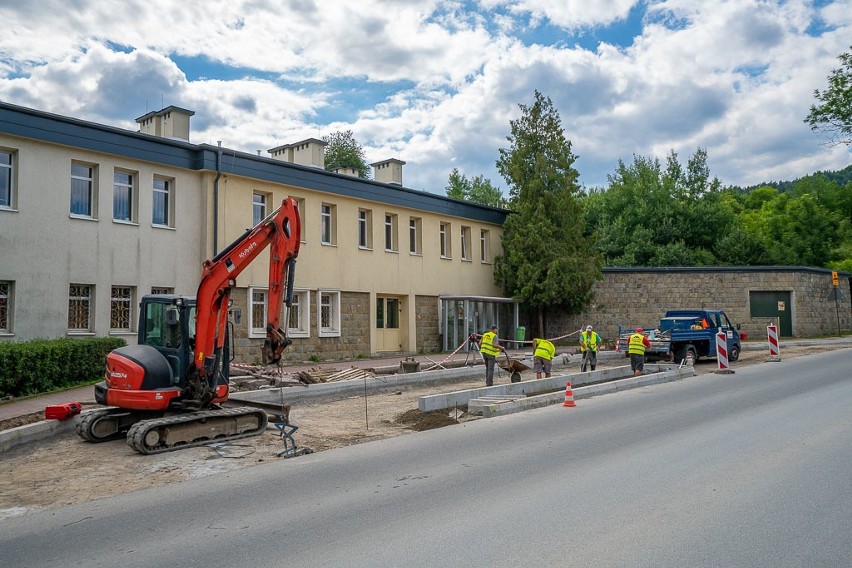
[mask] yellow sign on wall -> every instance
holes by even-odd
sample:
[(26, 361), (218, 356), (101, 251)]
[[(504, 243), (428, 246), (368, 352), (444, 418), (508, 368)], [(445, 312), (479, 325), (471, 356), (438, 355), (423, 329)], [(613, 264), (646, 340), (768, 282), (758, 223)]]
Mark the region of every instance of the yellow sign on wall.
[(835, 271), (833, 271), (832, 274), (832, 282), (833, 286), (838, 286), (839, 282), (838, 273)]

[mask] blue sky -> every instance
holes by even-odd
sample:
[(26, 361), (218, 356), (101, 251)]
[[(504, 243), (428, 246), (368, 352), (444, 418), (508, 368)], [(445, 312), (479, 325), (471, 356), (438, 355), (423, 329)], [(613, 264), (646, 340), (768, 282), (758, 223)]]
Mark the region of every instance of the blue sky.
[(135, 117), (172, 104), (193, 110), (191, 141), (251, 152), (348, 129), (363, 146), (369, 163), (395, 157), (405, 161), (404, 186), (443, 194), (452, 167), (471, 177), (483, 175), (504, 190), (507, 186), (494, 167), (521, 104), (530, 104), (536, 89), (551, 98), (576, 156), (581, 185), (603, 187), (620, 160), (631, 163), (634, 155), (661, 159), (676, 151), (683, 163), (699, 148), (707, 149), (710, 171), (725, 184), (745, 185), (800, 177), (814, 171), (842, 169), (852, 162), (848, 146), (828, 146), (803, 123), (816, 89), (825, 89), (827, 76), (838, 64), (837, 56), (852, 46), (852, 0), (789, 1), (749, 0), (473, 0), (391, 0), (275, 2), (256, 0), (81, 2), (0, 0), (0, 100), (136, 131)]

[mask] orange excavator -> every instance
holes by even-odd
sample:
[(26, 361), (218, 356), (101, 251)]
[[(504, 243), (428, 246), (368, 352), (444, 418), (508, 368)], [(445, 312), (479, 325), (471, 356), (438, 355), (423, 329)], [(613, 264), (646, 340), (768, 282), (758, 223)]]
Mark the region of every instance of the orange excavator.
[(144, 296), (141, 301), (137, 345), (118, 348), (107, 354), (105, 380), (95, 386), (95, 402), (110, 407), (85, 414), (77, 425), (77, 433), (88, 442), (100, 442), (126, 436), (128, 445), (142, 454), (153, 454), (189, 447), (259, 435), (266, 429), (268, 418), (264, 411), (247, 407), (223, 408), (229, 394), (229, 373), (233, 340), (232, 323), (228, 317), (231, 290), (237, 276), (262, 252), (270, 246), (267, 331), (262, 353), (264, 362), (276, 363), (291, 341), (279, 324), (282, 304), (291, 307), (295, 268), (300, 245), (301, 224), (296, 201), (287, 197), (280, 207), (213, 258), (204, 262), (196, 297), (157, 294)]

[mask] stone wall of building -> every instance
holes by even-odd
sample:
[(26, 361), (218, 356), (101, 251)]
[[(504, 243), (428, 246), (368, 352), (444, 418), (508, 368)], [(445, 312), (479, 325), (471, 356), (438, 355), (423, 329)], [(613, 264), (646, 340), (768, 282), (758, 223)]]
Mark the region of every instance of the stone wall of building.
[(606, 342), (614, 342), (620, 327), (654, 327), (667, 310), (682, 308), (723, 309), (734, 324), (738, 323), (751, 339), (766, 339), (766, 325), (773, 322), (771, 318), (752, 317), (750, 313), (750, 292), (789, 292), (792, 313), (793, 337), (833, 335), (839, 330), (852, 330), (852, 311), (848, 276), (841, 279), (841, 289), (845, 298), (837, 303), (828, 299), (832, 286), (829, 271), (805, 268), (751, 269), (604, 269), (604, 279), (595, 285), (593, 303), (586, 312), (578, 316), (568, 316), (552, 310), (547, 317), (548, 333), (554, 337), (580, 329), (591, 323)]
[(416, 349), (418, 353), (432, 353), (441, 351), (441, 337), (439, 333), (439, 300), (437, 296), (416, 296), (415, 300), (416, 334)]
[[(337, 337), (318, 337), (316, 321), (317, 307), (317, 294), (311, 294), (311, 329), (309, 338), (293, 338), (293, 343), (283, 351), (282, 360), (286, 362), (321, 361), (352, 359), (367, 357), (371, 354), (370, 338), (369, 293), (341, 292), (341, 335)], [(243, 314), (240, 324), (235, 326), (236, 361), (249, 364), (259, 364), (261, 360), (261, 351), (264, 340), (260, 338), (248, 338), (248, 319), (246, 310), (247, 290), (243, 288), (233, 289), (231, 296), (235, 307), (241, 309)]]

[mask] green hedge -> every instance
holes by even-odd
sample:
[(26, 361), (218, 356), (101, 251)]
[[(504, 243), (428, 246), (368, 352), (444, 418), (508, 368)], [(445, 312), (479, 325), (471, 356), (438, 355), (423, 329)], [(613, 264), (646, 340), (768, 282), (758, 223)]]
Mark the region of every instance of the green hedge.
[(99, 337), (89, 338), (37, 339), (24, 342), (0, 342), (0, 397), (18, 397), (48, 392), (84, 384), (91, 384), (104, 376), (106, 354), (116, 348), (126, 345), (126, 340), (119, 338)]

